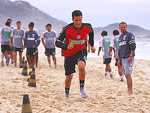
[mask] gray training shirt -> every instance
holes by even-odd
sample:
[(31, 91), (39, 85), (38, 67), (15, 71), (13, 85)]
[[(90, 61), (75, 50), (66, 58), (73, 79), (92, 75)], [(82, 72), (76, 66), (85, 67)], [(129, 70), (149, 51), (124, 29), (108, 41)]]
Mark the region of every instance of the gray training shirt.
[(50, 32), (47, 31), (43, 33), (42, 38), (42, 40), (43, 38), (46, 44), (46, 48), (55, 48), (55, 44), (54, 46), (57, 36), (57, 35), (55, 31), (52, 31)]
[(13, 47), (20, 48), (24, 47), (23, 46), (23, 44), (22, 40), (24, 37), (24, 30), (23, 29), (17, 30), (19, 29), (15, 28), (12, 33), (13, 41)]
[(36, 43), (39, 38), (38, 32), (35, 30), (31, 33), (28, 29), (25, 33), (25, 44), (27, 47), (28, 48), (33, 48), (33, 44), (35, 46), (37, 46), (37, 43)]
[(108, 55), (110, 47), (111, 39), (111, 37), (106, 37), (108, 36), (104, 37), (103, 37), (99, 44), (99, 47), (101, 47), (103, 52), (103, 57), (104, 59), (108, 58), (112, 58), (112, 52), (110, 57), (109, 55)]
[(1, 36), (1, 45), (9, 45), (10, 43), (10, 37), (12, 34), (12, 29), (10, 27), (6, 26), (2, 27), (0, 32)]
[(111, 47), (115, 49), (115, 58), (118, 59), (119, 55), (118, 56), (119, 50), (119, 36), (116, 36), (112, 38), (110, 46)]
[(127, 31), (124, 35), (120, 35), (119, 40), (119, 57), (124, 59), (129, 57), (131, 52), (131, 51), (135, 51), (136, 48), (135, 37), (132, 33), (128, 32)]

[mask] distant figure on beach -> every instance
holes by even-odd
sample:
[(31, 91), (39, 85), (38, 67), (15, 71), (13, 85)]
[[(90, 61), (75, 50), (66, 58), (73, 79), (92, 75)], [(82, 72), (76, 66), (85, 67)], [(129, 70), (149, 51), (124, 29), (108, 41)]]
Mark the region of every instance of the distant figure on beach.
[(46, 26), (46, 30), (43, 34), (41, 38), (42, 39), (42, 43), (45, 48), (45, 54), (47, 57), (48, 63), (50, 68), (51, 66), (51, 59), (50, 57), (51, 55), (56, 69), (57, 66), (56, 59), (55, 53), (56, 54), (55, 44), (57, 37), (58, 37), (56, 32), (52, 30), (52, 25), (51, 24), (47, 24)]
[(132, 94), (132, 78), (131, 76), (133, 68), (134, 60), (136, 45), (135, 40), (135, 36), (131, 33), (127, 31), (127, 24), (125, 22), (121, 22), (119, 25), (120, 30), (122, 34), (120, 35), (119, 40), (119, 51), (118, 66), (120, 66), (121, 58), (122, 60), (122, 64), (124, 73), (127, 80), (128, 93), (129, 95)]
[(112, 53), (111, 51), (110, 55), (108, 55), (110, 47), (111, 39), (111, 37), (108, 37), (108, 35), (107, 31), (102, 31), (101, 35), (102, 37), (102, 38), (99, 44), (98, 57), (100, 54), (101, 48), (103, 52), (103, 64), (106, 64), (105, 73), (105, 78), (107, 76), (107, 72), (109, 72), (111, 79), (113, 79), (112, 71), (110, 65), (112, 57)]
[[(14, 62), (14, 56), (13, 47), (9, 47), (11, 48), (11, 64), (15, 63)], [(10, 27), (12, 30), (16, 27), (12, 26), (12, 19), (10, 18), (6, 20), (8, 21), (6, 22), (10, 22)]]
[(123, 75), (123, 73), (122, 70), (123, 72), (122, 67), (122, 60), (120, 60), (120, 64), (119, 67), (118, 64), (118, 60), (119, 54), (118, 56), (119, 48), (119, 31), (118, 30), (114, 30), (113, 33), (114, 37), (112, 38), (110, 46), (109, 53), (108, 55), (111, 56), (112, 49), (114, 51), (114, 55), (116, 62), (115, 61), (115, 66), (116, 66), (118, 66), (118, 73), (119, 73), (120, 77), (120, 81), (123, 82), (124, 80)]
[(37, 52), (38, 42), (39, 36), (37, 31), (35, 30), (34, 29), (34, 23), (32, 22), (30, 22), (28, 26), (29, 28), (30, 29), (25, 32), (25, 37), (24, 44), (27, 49), (26, 48), (26, 52), (27, 60), (30, 67), (31, 65), (34, 66), (36, 57), (35, 57)]
[(8, 66), (10, 61), (11, 55), (11, 49), (9, 43), (10, 45), (10, 38), (12, 33), (12, 29), (10, 27), (10, 22), (7, 21), (5, 24), (5, 26), (1, 28), (0, 34), (1, 36), (1, 53), (2, 51), (1, 60), (2, 58), (1, 65), (3, 68), (4, 64), (4, 57), (6, 60), (6, 65)]
[[(91, 52), (93, 53), (95, 52), (94, 41), (94, 33), (91, 24), (86, 23), (82, 23), (82, 13), (80, 10), (76, 10), (72, 12), (72, 21), (74, 22), (66, 26), (56, 42), (56, 46), (63, 49), (63, 56), (65, 56), (65, 60), (64, 63), (66, 79), (65, 82), (65, 95), (68, 99), (69, 98), (71, 82), (73, 77), (73, 73), (75, 73), (75, 66), (77, 63), (79, 71), (79, 72), (80, 90), (82, 98), (88, 98), (88, 97), (84, 89), (85, 81), (85, 68), (87, 56), (86, 40), (88, 33), (89, 35), (89, 40), (91, 47)], [(65, 42), (63, 42), (64, 40), (65, 38)]]
[(14, 56), (14, 62), (16, 68), (17, 65), (17, 52), (19, 52), (19, 66), (21, 67), (22, 58), (23, 46), (24, 35), (24, 31), (21, 27), (21, 21), (17, 21), (16, 24), (17, 28), (14, 28), (12, 34), (11, 38), (10, 39), (10, 47), (13, 48)]

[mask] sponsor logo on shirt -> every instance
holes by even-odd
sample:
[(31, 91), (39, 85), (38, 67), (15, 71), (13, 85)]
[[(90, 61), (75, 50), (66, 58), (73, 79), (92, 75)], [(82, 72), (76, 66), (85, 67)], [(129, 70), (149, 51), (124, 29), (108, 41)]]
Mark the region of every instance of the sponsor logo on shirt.
[(29, 37), (28, 40), (32, 40), (31, 41), (35, 40), (35, 38)]
[(54, 39), (50, 37), (48, 38), (46, 39), (48, 40), (52, 40)]
[(81, 37), (81, 35), (77, 35), (77, 39), (80, 39)]
[(121, 41), (123, 42), (119, 42), (119, 46), (121, 46), (126, 45), (126, 41)]
[(83, 40), (78, 40), (80, 41), (75, 40), (71, 40), (70, 38), (69, 42), (72, 43), (73, 42), (75, 44), (84, 44), (85, 41)]
[(15, 35), (14, 38), (21, 38), (21, 35)]

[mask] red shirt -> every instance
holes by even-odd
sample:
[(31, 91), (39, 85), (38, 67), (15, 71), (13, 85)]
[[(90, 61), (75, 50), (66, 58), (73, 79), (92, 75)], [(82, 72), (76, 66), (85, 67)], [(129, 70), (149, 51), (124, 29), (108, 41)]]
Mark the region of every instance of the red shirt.
[[(66, 27), (59, 38), (59, 40), (64, 41), (65, 38), (65, 42), (63, 42), (67, 45), (72, 42), (74, 43), (74, 48), (70, 49), (67, 49), (63, 50), (63, 56), (71, 56), (78, 52), (79, 51), (83, 49), (87, 49), (86, 48), (87, 35), (89, 35), (89, 39), (92, 40), (93, 40), (94, 36), (94, 34), (90, 36), (89, 34), (92, 32), (93, 32), (93, 30), (90, 24), (82, 24), (82, 25), (81, 29), (77, 30), (73, 25), (73, 24), (74, 23), (70, 24), (67, 26)], [(94, 44), (94, 41), (93, 42)]]

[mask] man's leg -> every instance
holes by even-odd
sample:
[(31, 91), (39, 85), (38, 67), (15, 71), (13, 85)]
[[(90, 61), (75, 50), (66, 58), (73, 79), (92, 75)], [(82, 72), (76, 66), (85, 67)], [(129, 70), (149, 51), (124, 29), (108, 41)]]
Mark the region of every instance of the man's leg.
[(6, 55), (7, 57), (6, 63), (8, 67), (11, 57), (11, 51), (4, 51), (8, 54)]
[(65, 84), (65, 95), (68, 99), (69, 97), (69, 92), (71, 84), (71, 83), (73, 76), (74, 75), (66, 75)]
[(80, 91), (83, 99), (84, 98), (88, 98), (88, 97), (84, 90), (85, 80), (85, 62), (81, 61), (78, 62), (79, 75), (80, 87)]
[(14, 54), (14, 61), (16, 67), (17, 65), (17, 51), (15, 51)]
[(54, 54), (53, 56), (52, 56), (55, 67), (55, 70), (57, 66), (56, 62), (56, 58)]
[(111, 64), (106, 64), (107, 70), (108, 73), (109, 71), (111, 79), (113, 79), (112, 71), (110, 65)]
[(49, 67), (51, 67), (51, 61), (50, 56), (47, 56), (47, 60), (48, 60)]
[(5, 55), (2, 51), (1, 58), (1, 66), (4, 67), (4, 59)]
[(108, 68), (107, 70), (107, 66), (106, 64), (105, 71), (105, 78), (107, 76)]
[(125, 76), (127, 80), (128, 93), (129, 95), (132, 94), (132, 79), (131, 75), (127, 74)]
[(37, 68), (38, 66), (38, 52), (35, 56), (35, 62)]
[(30, 56), (31, 55), (26, 55), (27, 61), (30, 67), (31, 64), (30, 57)]
[(22, 52), (19, 52), (19, 66), (21, 66), (22, 60)]
[(15, 63), (14, 62), (14, 53), (12, 49), (10, 55), (11, 53), (11, 64)]
[(123, 72), (122, 66), (118, 66), (118, 72), (120, 76), (120, 77), (121, 80), (119, 81), (123, 82), (124, 81)]
[(33, 68), (35, 63), (35, 58), (37, 58), (33, 55), (30, 55), (30, 67), (32, 64)]

